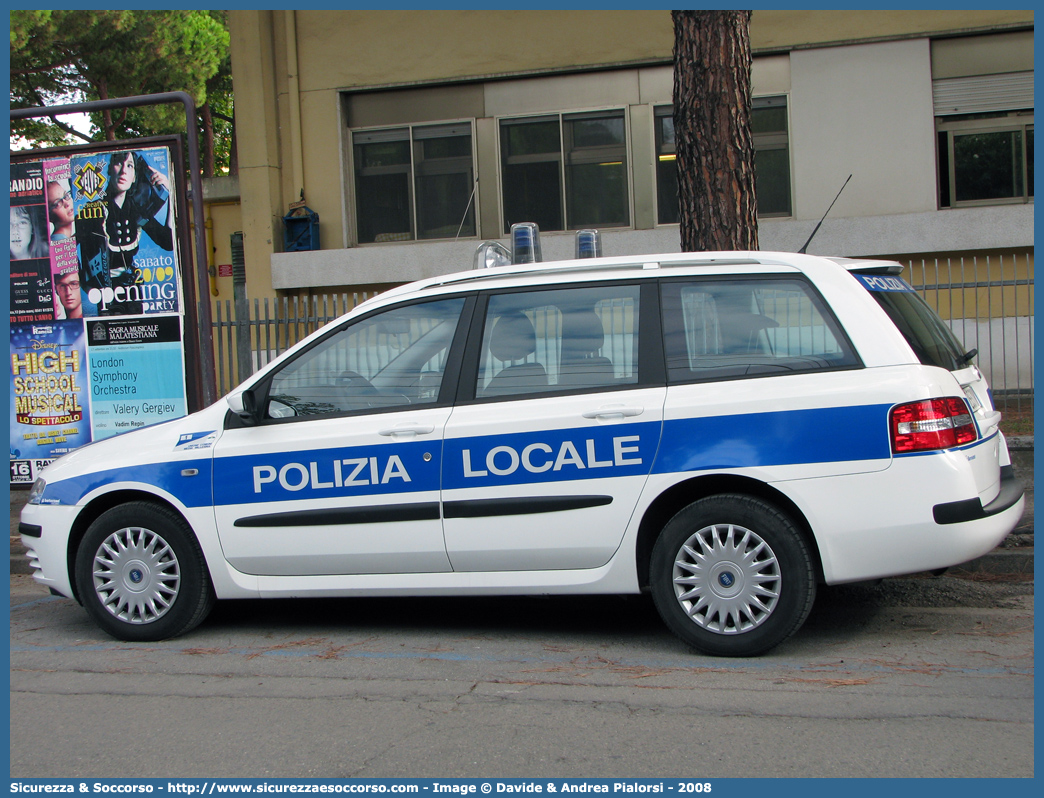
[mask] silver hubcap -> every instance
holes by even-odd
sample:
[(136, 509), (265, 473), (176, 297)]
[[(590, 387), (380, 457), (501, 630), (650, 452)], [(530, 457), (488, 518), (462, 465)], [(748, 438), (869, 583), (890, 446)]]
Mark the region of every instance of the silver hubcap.
[(678, 552), (673, 569), (673, 583), (677, 600), (691, 620), (706, 630), (721, 634), (736, 634), (750, 631), (766, 621), (778, 603), (781, 579), (776, 557), (767, 543), (751, 530), (733, 525), (712, 525), (699, 530), (686, 541)]
[(178, 594), (180, 583), (180, 568), (175, 554), (163, 538), (148, 529), (132, 527), (113, 532), (99, 547), (94, 558), (93, 573), (95, 591), (103, 606), (116, 618), (131, 624), (146, 624), (158, 620), (170, 610)]

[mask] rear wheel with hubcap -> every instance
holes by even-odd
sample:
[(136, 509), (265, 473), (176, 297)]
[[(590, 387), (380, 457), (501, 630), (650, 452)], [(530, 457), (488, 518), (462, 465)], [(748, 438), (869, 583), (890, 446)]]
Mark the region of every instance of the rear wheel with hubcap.
[(210, 578), (198, 541), (180, 516), (168, 508), (144, 502), (133, 502), (110, 509), (93, 522), (82, 540), (76, 556), (75, 575), (78, 593), (86, 610), (103, 630), (118, 639), (132, 641), (155, 641), (183, 634), (198, 625), (211, 609), (214, 599)]
[(770, 650), (798, 630), (810, 611), (815, 597), (815, 576), (809, 548), (793, 521), (773, 505), (757, 497), (738, 494), (709, 496), (685, 507), (667, 523), (654, 546), (650, 566), (650, 580), (653, 599), (663, 620), (682, 640), (703, 653), (721, 656), (755, 656)]

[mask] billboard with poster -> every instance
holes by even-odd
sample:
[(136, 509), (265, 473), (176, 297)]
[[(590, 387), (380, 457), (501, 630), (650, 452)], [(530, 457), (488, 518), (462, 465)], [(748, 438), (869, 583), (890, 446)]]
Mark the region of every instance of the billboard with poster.
[(91, 429), (94, 441), (186, 414), (181, 320), (179, 316), (151, 316), (145, 318), (91, 319), (87, 321), (88, 366), (91, 400)]
[(168, 148), (147, 148), (136, 150), (129, 149), (80, 155), (70, 158), (71, 193), (82, 290), (87, 304), (85, 316), (132, 316), (156, 313), (177, 313), (180, 309), (179, 272), (175, 247)]
[(31, 482), (48, 461), (88, 442), (187, 414), (188, 410), (184, 337), (185, 311), (181, 256), (186, 225), (178, 223), (179, 205), (185, 205), (176, 167), (181, 163), (177, 140), (148, 140), (13, 155), (11, 165), (11, 482)]
[(30, 482), (43, 464), (93, 440), (87, 411), (89, 404), (86, 349), (83, 322), (75, 320), (11, 324), (11, 375), (10, 387), (11, 433), (11, 482)]
[(44, 187), (43, 167), (41, 162), (11, 164), (10, 219), (10, 319), (12, 323), (54, 320), (53, 305), (51, 301), (51, 280), (50, 249)]
[(43, 162), (45, 189), (48, 216), (52, 294), (52, 302), (56, 319), (83, 318), (84, 308), (80, 290), (79, 265), (75, 235), (75, 214), (72, 197), (69, 159), (55, 159)]

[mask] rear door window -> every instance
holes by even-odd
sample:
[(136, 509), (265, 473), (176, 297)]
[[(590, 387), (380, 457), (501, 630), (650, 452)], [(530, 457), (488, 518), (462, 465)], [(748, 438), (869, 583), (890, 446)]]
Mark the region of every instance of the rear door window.
[(490, 297), (483, 335), (475, 395), (479, 398), (516, 396), (554, 391), (621, 388), (638, 384), (637, 346), (638, 342), (639, 286), (610, 284), (498, 294)]

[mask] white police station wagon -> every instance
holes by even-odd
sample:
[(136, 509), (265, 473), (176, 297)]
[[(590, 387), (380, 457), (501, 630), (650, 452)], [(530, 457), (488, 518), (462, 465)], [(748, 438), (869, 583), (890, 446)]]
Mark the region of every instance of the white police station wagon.
[(665, 623), (693, 648), (711, 655), (742, 656), (766, 652), (797, 631), (810, 611), (818, 583), (835, 584), (945, 568), (987, 553), (1017, 525), (1024, 503), (986, 383), (957, 339), (899, 275), (899, 264), (765, 252), (725, 252), (585, 259), (481, 269), (417, 282), (380, 294), (289, 350), (215, 405), (182, 419), (86, 446), (56, 461), (34, 485), (19, 528), (38, 582), (79, 601), (106, 632), (123, 640), (156, 640), (185, 633), (203, 620), (216, 598), (412, 595), (621, 594), (650, 590)]

